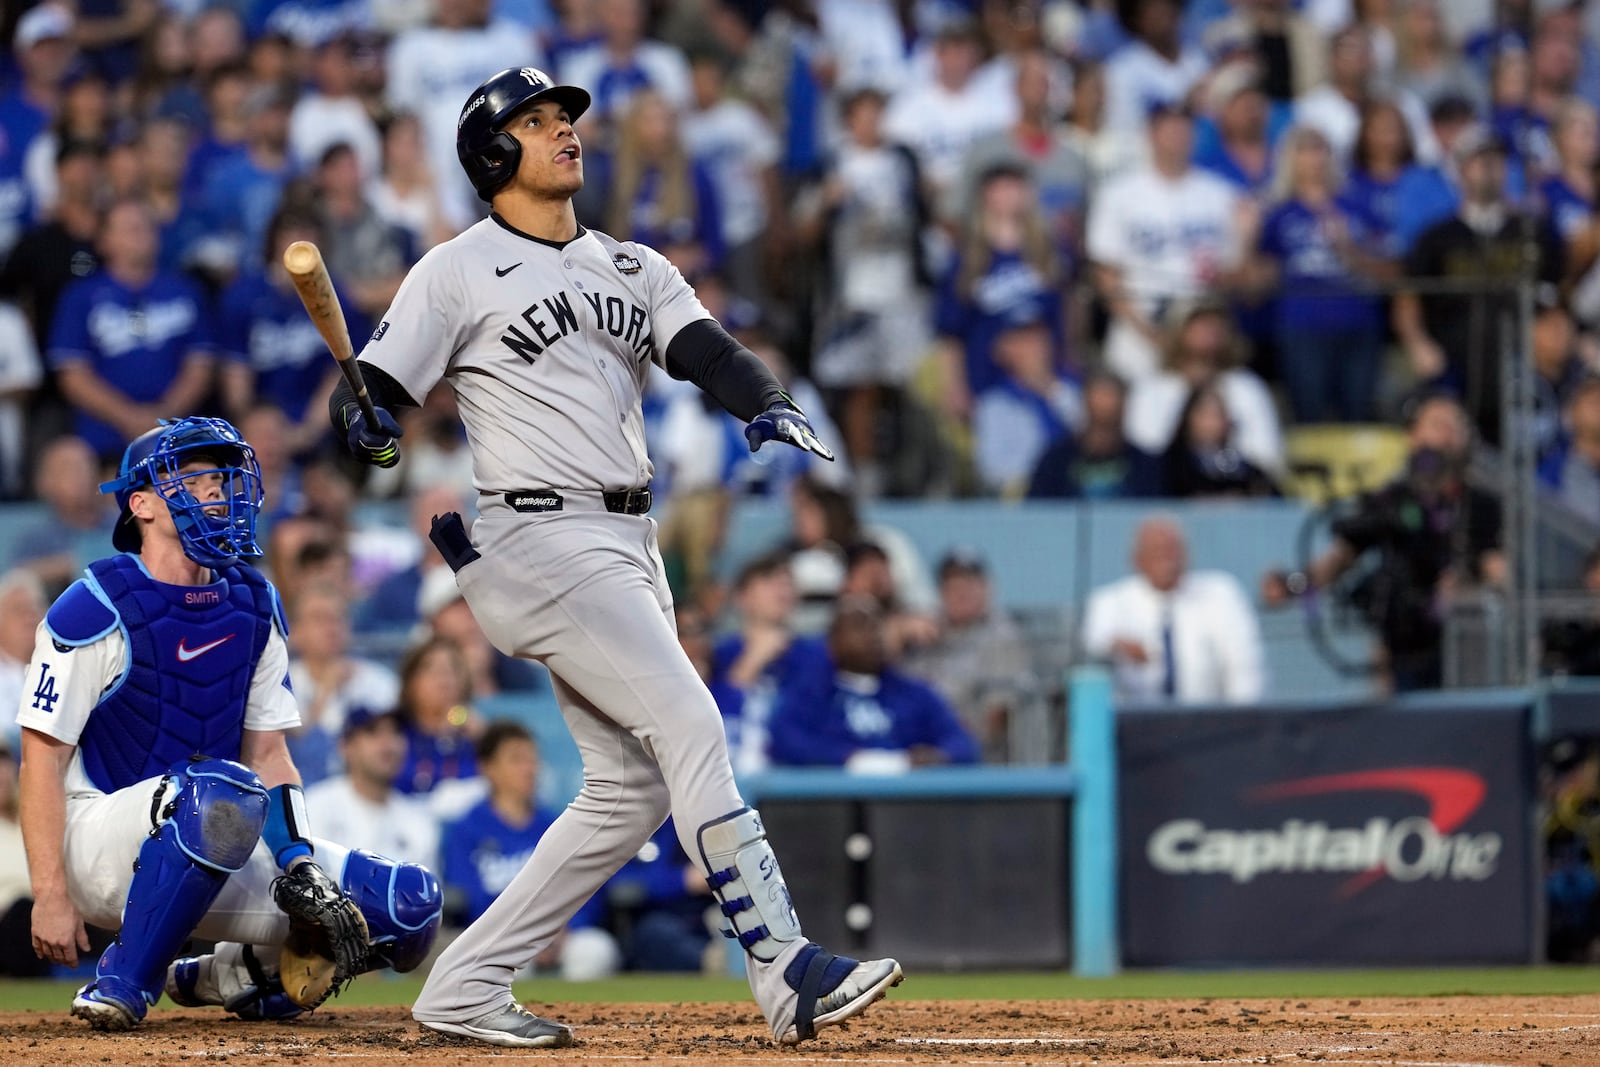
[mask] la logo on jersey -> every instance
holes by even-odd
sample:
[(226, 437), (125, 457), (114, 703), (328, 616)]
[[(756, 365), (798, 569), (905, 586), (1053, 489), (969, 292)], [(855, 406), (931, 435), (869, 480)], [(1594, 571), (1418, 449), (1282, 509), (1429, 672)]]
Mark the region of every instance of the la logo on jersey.
[(519, 73), (531, 86), (549, 85), (553, 80), (541, 70), (534, 68), (522, 68)]

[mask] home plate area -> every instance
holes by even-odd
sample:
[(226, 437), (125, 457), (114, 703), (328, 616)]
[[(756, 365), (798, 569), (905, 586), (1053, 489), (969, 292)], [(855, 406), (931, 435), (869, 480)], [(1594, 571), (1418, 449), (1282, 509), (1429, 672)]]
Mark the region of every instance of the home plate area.
[(1347, 1063), (1417, 1067), (1526, 1067), (1600, 1064), (1600, 996), (1343, 999), (1250, 999), (1079, 1001), (925, 1001), (889, 999), (846, 1026), (826, 1029), (819, 1039), (791, 1050), (774, 1045), (750, 1006), (724, 1004), (528, 1004), (532, 1010), (576, 1026), (578, 1044), (566, 1050), (503, 1050), (424, 1033), (401, 1007), (322, 1010), (307, 1021), (284, 1024), (247, 1023), (193, 1010), (157, 1011), (131, 1034), (95, 1034), (64, 1013), (0, 1012), (0, 1062), (8, 1067), (153, 1064), (194, 1061), (301, 1064), (322, 1059), (348, 1064), (483, 1063), (487, 1057), (714, 1063), (721, 1067), (777, 1063), (898, 1063), (1132, 1065)]

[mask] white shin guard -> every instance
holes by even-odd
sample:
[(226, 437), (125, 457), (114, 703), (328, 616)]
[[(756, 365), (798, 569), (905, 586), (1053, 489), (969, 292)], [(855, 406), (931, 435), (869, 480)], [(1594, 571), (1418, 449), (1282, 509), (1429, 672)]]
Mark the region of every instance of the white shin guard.
[(747, 807), (700, 826), (697, 837), (700, 851), (708, 871), (708, 881), (730, 926), (732, 934), (750, 956), (763, 963), (772, 963), (789, 944), (804, 940), (793, 904), (776, 858), (768, 843), (758, 811)]

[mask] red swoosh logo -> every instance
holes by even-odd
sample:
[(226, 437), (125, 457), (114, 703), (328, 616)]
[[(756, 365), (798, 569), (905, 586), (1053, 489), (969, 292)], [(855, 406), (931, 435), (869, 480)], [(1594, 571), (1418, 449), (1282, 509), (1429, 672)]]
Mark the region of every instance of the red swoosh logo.
[[(1421, 795), (1429, 805), (1427, 817), (1442, 836), (1463, 824), (1484, 800), (1488, 788), (1478, 774), (1453, 768), (1419, 767), (1399, 767), (1379, 770), (1312, 777), (1260, 787), (1247, 794), (1251, 799), (1268, 800), (1356, 791), (1384, 791)], [(1341, 886), (1339, 895), (1349, 897), (1369, 887), (1383, 876), (1382, 867), (1374, 867), (1353, 877)]]
[(187, 663), (231, 640), (236, 635), (230, 634), (222, 638), (215, 640), (192, 649), (186, 647), (185, 639), (181, 639), (177, 648), (177, 657), (180, 662)]

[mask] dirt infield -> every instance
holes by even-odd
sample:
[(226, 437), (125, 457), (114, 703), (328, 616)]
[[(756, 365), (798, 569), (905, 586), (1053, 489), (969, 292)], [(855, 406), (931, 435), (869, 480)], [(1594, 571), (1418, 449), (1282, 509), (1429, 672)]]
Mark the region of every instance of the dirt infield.
[(1600, 1064), (1600, 996), (1276, 1000), (973, 1002), (888, 1000), (845, 1028), (828, 1029), (820, 1039), (793, 1050), (774, 1047), (749, 1006), (730, 1004), (531, 1005), (534, 1010), (577, 1026), (579, 1041), (572, 1050), (504, 1051), (423, 1034), (402, 1008), (325, 1009), (306, 1021), (280, 1025), (246, 1023), (199, 1011), (156, 1012), (136, 1033), (96, 1035), (73, 1019), (34, 1012), (0, 1012), (0, 1065), (55, 1067), (139, 1065), (194, 1061), (302, 1064), (324, 1059), (344, 1064), (458, 1064), (506, 1057), (575, 1060), (664, 1060), (731, 1067), (780, 1063), (897, 1063), (1131, 1065), (1343, 1063), (1427, 1067)]

